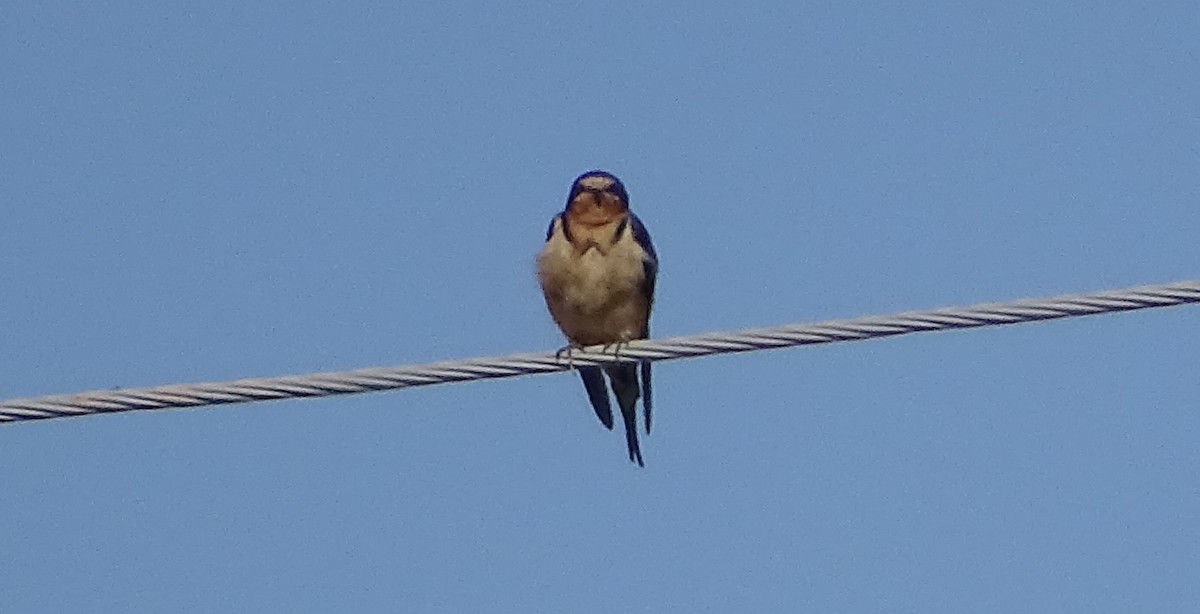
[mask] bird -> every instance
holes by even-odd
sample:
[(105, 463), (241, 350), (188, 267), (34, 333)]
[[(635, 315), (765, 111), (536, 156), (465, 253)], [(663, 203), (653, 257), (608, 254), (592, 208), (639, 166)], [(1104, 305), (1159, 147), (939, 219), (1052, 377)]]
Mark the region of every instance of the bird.
[[(633, 340), (648, 338), (658, 270), (658, 258), (650, 236), (640, 219), (630, 211), (628, 193), (623, 183), (610, 172), (595, 170), (582, 173), (572, 184), (564, 209), (551, 219), (543, 247), (537, 257), (537, 273), (548, 310), (569, 343), (563, 351), (590, 345), (620, 346)], [(652, 423), (651, 362), (634, 363), (611, 363), (602, 367), (584, 366), (577, 368), (594, 412), (606, 429), (613, 430), (613, 415), (604, 376), (608, 378), (623, 418), (630, 462), (645, 466), (638, 439), (636, 404), (641, 396), (647, 435)]]

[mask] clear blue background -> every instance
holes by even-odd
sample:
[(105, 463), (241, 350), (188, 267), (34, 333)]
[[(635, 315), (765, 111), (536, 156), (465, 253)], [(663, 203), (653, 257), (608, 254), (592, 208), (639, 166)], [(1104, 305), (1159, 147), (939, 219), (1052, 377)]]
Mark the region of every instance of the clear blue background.
[[(599, 167), (622, 177), (663, 258), (653, 332), (666, 336), (1200, 278), (1200, 8), (1194, 3), (1013, 3), (976, 9), (948, 3), (714, 4), (303, 2), (13, 3), (0, 11), (0, 350), (0, 398), (409, 363), (550, 349), (563, 345), (539, 295), (532, 260), (575, 175)], [(41, 421), (0, 426), (0, 612), (443, 611), (1193, 612), (1200, 599), (1200, 307), (1182, 308), (664, 363), (657, 368), (657, 421), (641, 471), (628, 462), (620, 434), (601, 429), (574, 375), (558, 374), (335, 398)]]

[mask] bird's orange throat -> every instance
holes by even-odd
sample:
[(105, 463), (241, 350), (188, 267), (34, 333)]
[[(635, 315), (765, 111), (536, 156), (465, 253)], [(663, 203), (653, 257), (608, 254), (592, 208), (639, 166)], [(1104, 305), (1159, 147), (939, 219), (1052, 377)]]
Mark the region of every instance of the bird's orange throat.
[(619, 199), (607, 194), (584, 192), (575, 197), (567, 209), (566, 215), (573, 227), (584, 226), (603, 226), (617, 222), (627, 214), (628, 208), (626, 204)]

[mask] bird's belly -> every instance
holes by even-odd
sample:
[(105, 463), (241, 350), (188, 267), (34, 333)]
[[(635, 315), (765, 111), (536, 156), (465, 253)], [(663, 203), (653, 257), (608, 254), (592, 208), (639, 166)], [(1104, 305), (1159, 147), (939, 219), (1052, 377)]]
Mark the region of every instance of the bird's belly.
[(640, 338), (646, 326), (647, 309), (646, 300), (640, 292), (642, 270), (640, 259), (627, 264), (611, 255), (605, 257), (593, 249), (561, 266), (543, 261), (540, 266), (543, 285), (547, 291), (547, 302), (552, 315), (564, 333), (572, 342), (583, 345), (604, 344)]

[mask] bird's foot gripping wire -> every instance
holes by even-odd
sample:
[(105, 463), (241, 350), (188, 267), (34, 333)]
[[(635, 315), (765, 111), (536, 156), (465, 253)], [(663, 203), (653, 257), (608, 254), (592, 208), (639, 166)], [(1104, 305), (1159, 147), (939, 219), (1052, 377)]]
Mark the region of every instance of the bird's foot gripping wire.
[(584, 347), (570, 342), (569, 344), (561, 348), (555, 352), (556, 361), (561, 363), (564, 355), (566, 356), (566, 363), (569, 369), (574, 369), (573, 358), (573, 352), (581, 349)]
[(629, 340), (621, 340), (611, 343), (607, 343), (602, 346), (602, 351), (606, 353), (612, 351), (614, 357), (619, 358), (622, 350), (626, 348), (629, 344)]

